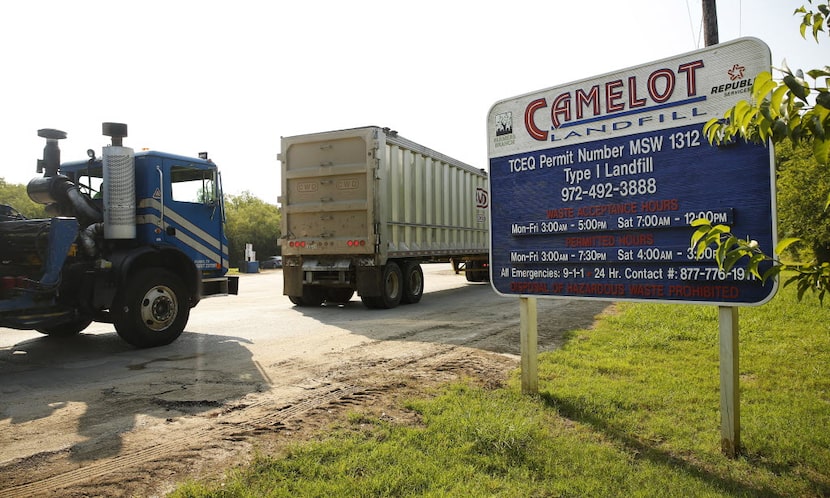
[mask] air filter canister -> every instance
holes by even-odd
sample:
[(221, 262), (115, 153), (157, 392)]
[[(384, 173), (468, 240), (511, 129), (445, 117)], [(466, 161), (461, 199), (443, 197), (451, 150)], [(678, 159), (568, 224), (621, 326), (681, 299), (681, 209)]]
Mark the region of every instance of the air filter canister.
[(136, 228), (135, 183), (134, 152), (132, 148), (114, 145), (103, 147), (103, 171), (104, 233), (105, 239), (134, 239), (136, 235)]

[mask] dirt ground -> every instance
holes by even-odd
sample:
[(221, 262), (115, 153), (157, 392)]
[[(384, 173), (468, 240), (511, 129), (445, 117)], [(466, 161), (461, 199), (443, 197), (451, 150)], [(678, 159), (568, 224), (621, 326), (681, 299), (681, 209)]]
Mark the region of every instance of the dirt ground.
[[(499, 387), (519, 365), (518, 299), (496, 296), (488, 285), (472, 285), (442, 266), (424, 268), (427, 291), (421, 303), (383, 311), (365, 309), (357, 298), (342, 307), (294, 308), (281, 293), (280, 271), (244, 276), (241, 296), (207, 300), (194, 310), (186, 333), (170, 347), (135, 351), (121, 342), (108, 325), (96, 325), (70, 342), (57, 343), (36, 333), (0, 330), (0, 487), (0, 497), (63, 496), (163, 496), (186, 479), (221, 480), (227, 470), (250, 461), (255, 453), (278, 453), (284, 446), (317, 437), (352, 410), (403, 423), (411, 422), (414, 415), (403, 410), (401, 400), (428, 395), (435, 386), (464, 377), (488, 387)], [(597, 315), (609, 309), (609, 303), (590, 301), (539, 300), (539, 351), (557, 348), (568, 330), (589, 328)]]

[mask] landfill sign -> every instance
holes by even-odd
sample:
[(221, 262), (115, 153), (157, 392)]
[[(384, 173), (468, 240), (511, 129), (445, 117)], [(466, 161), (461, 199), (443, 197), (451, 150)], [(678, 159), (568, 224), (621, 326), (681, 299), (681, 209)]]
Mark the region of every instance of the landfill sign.
[(763, 283), (740, 264), (727, 272), (718, 269), (713, 248), (706, 251), (700, 260), (690, 243), (693, 220), (704, 218), (715, 224), (728, 225), (735, 236), (757, 241), (768, 254), (775, 248), (776, 232), (772, 147), (738, 140), (723, 146), (711, 146), (702, 132), (706, 121), (720, 117), (740, 100), (748, 100), (755, 75), (770, 70), (770, 49), (761, 41), (754, 38), (743, 38), (671, 58), (499, 101), (492, 107), (488, 116), (488, 153), (490, 170), (491, 282), (499, 294), (540, 297), (706, 303), (730, 306), (761, 304), (771, 299), (777, 289), (777, 280)]

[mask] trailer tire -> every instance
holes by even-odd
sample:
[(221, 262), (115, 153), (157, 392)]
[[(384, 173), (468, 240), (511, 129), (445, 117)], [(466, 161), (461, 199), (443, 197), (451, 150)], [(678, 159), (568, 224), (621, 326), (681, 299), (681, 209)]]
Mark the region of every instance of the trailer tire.
[(85, 329), (91, 324), (92, 320), (82, 316), (71, 321), (52, 326), (44, 327), (36, 329), (40, 333), (53, 337), (59, 338), (70, 337), (78, 334)]
[(369, 308), (386, 309), (390, 309), (395, 307), (401, 302), (403, 291), (403, 276), (400, 267), (397, 263), (389, 261), (384, 267), (381, 282), (381, 296), (366, 297), (361, 296), (364, 305)]
[(466, 265), (465, 277), (468, 282), (485, 282), (489, 281), (489, 275), (482, 261), (468, 261)]
[(288, 297), (291, 303), (297, 306), (304, 306), (305, 304), (301, 296), (293, 296), (289, 295)]
[(404, 265), (403, 274), (403, 294), (401, 299), (401, 303), (406, 304), (414, 304), (419, 302), (423, 296), (424, 286), (424, 282), (423, 271), (419, 263), (411, 262)]
[(290, 301), (297, 306), (304, 307), (316, 307), (321, 305), (325, 298), (322, 288), (313, 286), (304, 285), (303, 287), (302, 296), (289, 296)]
[(337, 288), (330, 288), (326, 289), (325, 294), (325, 301), (337, 304), (344, 304), (350, 301), (354, 294), (354, 290), (350, 288), (339, 287)]
[(129, 344), (139, 348), (147, 348), (170, 344), (180, 336), (188, 320), (190, 309), (184, 284), (179, 277), (167, 270), (159, 268), (147, 268), (136, 273), (119, 293), (115, 300), (113, 308), (113, 321), (118, 335)]

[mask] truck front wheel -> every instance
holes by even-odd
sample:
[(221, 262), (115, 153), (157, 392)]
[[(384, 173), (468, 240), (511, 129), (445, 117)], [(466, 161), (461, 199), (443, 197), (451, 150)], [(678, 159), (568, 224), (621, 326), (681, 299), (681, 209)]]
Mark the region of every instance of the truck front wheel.
[(146, 348), (170, 344), (180, 336), (188, 320), (190, 308), (184, 286), (179, 277), (167, 270), (154, 268), (141, 270), (128, 281), (117, 297), (113, 308), (114, 324), (117, 332), (122, 339), (135, 347)]

